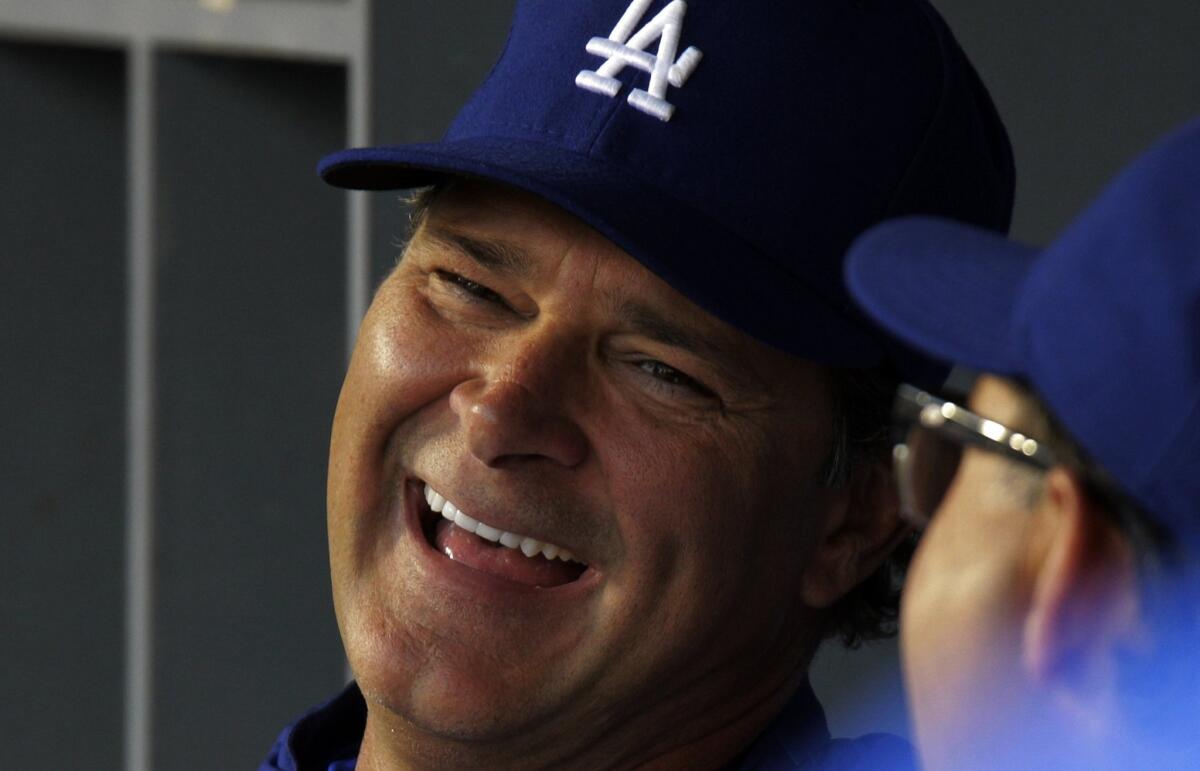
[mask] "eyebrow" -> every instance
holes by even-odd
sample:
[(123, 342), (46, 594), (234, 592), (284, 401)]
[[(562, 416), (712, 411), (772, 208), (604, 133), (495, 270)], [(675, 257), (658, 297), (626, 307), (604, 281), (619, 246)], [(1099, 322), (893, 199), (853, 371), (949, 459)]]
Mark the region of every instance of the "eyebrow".
[(426, 234), (433, 240), (464, 254), (483, 267), (496, 272), (520, 278), (528, 278), (532, 273), (532, 262), (528, 255), (517, 247), (503, 241), (477, 239), (455, 231), (426, 224)]
[[(634, 332), (664, 345), (685, 350), (703, 359), (713, 366), (721, 378), (732, 384), (745, 386), (749, 381), (736, 365), (742, 360), (728, 349), (690, 328), (671, 319), (654, 307), (635, 300), (627, 299), (617, 302), (618, 318)], [(533, 274), (533, 261), (526, 252), (505, 241), (476, 239), (459, 232), (426, 222), (425, 234), (432, 240), (465, 255), (483, 267), (504, 274), (526, 279)]]
[(711, 364), (722, 378), (734, 384), (747, 384), (747, 379), (740, 371), (742, 367), (734, 366), (742, 360), (727, 348), (690, 328), (671, 319), (649, 305), (633, 300), (623, 300), (618, 307), (618, 317), (636, 333), (667, 346), (678, 348), (691, 352)]

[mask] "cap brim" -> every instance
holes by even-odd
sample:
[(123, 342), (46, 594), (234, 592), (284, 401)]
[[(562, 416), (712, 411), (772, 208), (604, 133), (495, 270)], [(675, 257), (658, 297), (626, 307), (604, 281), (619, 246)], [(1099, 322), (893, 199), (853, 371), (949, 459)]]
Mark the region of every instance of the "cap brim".
[[(350, 189), (378, 190), (401, 189), (426, 185), (447, 174), (477, 177), (508, 184), (540, 196), (583, 220), (705, 310), (759, 339), (786, 352), (837, 366), (874, 366), (885, 357), (882, 347), (867, 323), (853, 307), (839, 308), (794, 273), (780, 267), (747, 240), (676, 198), (669, 190), (658, 188), (585, 155), (528, 140), (482, 137), (429, 144), (351, 149), (326, 157), (317, 171), (329, 184)], [(670, 225), (682, 222), (691, 223), (686, 233)]]
[(947, 220), (928, 217), (907, 217), (883, 223), (869, 230), (852, 244), (846, 264), (846, 279), (851, 292), (868, 315), (901, 340), (947, 362), (1005, 375), (1022, 375), (1023, 364), (1012, 324), (1017, 295), (1038, 254), (1038, 250), (1006, 239), (990, 231)]

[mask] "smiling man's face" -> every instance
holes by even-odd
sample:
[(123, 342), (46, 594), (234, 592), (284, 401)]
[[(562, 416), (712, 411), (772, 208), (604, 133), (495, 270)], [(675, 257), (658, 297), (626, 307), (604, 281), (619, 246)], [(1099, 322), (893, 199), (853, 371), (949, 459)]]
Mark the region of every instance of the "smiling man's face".
[(819, 633), (820, 607), (836, 599), (805, 580), (806, 566), (845, 495), (822, 484), (831, 437), (829, 377), (823, 367), (769, 349), (704, 312), (593, 230), (533, 196), (482, 183), (459, 182), (439, 192), (398, 267), (381, 287), (363, 324), (336, 412), (327, 497), (336, 612), (351, 665), (370, 707), (364, 747), (403, 741), (440, 763), (466, 747), (478, 757), (521, 764), (634, 761), (746, 722), (758, 730), (800, 682)]

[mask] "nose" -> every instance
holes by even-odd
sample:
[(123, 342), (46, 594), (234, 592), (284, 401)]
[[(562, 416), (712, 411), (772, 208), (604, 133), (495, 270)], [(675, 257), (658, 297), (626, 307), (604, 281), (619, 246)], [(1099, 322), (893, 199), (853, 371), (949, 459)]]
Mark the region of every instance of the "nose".
[(489, 467), (497, 468), (525, 461), (548, 460), (568, 468), (582, 463), (588, 454), (588, 443), (582, 428), (567, 414), (563, 390), (571, 388), (569, 375), (550, 387), (538, 387), (538, 364), (526, 355), (517, 362), (490, 368), (491, 372), (460, 383), (450, 392), (450, 406), (460, 421), (466, 436), (470, 452)]

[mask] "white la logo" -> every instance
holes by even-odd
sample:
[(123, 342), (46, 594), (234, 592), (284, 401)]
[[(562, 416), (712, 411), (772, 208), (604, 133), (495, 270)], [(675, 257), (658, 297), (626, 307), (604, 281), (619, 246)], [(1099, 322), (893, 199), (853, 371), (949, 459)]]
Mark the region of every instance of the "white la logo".
[[(587, 52), (608, 59), (597, 71), (583, 70), (576, 76), (576, 84), (586, 90), (612, 97), (616, 96), (621, 84), (615, 77), (627, 65), (651, 74), (648, 90), (634, 89), (627, 98), (630, 105), (663, 121), (669, 121), (675, 106), (666, 100), (668, 85), (679, 88), (684, 85), (702, 58), (702, 52), (691, 46), (676, 60), (687, 5), (685, 0), (674, 0), (634, 35), (634, 27), (641, 21), (653, 0), (633, 0), (608, 38), (593, 37), (586, 45)], [(660, 40), (656, 57), (644, 51), (656, 39)]]

